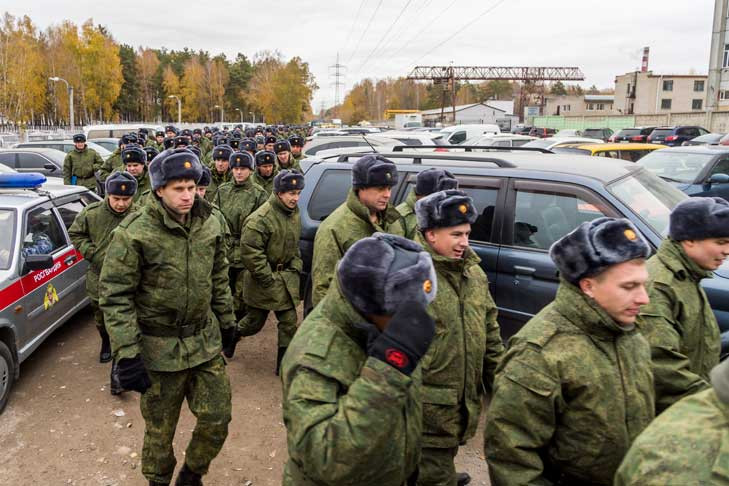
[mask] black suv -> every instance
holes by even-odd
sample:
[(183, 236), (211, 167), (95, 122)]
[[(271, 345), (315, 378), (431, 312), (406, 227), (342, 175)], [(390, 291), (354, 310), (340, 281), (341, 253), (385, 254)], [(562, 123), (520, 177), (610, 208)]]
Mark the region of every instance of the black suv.
[(691, 140), (699, 136), (711, 133), (707, 130), (698, 126), (678, 126), (676, 127), (658, 127), (654, 129), (647, 139), (647, 143), (655, 143), (673, 147), (674, 146), (681, 146), (683, 142)]
[[(395, 152), (381, 154), (397, 163), (400, 177), (392, 192), (392, 202), (397, 205), (413, 190), (417, 173), (431, 167), (448, 168), (459, 180), (460, 188), (472, 197), (480, 215), (472, 227), (471, 246), (479, 255), (490, 282), (490, 290), (498, 306), (502, 333), (506, 339), (554, 298), (558, 284), (558, 273), (548, 254), (550, 245), (583, 222), (603, 216), (626, 217), (634, 223), (655, 249), (667, 233), (669, 213), (676, 204), (688, 196), (635, 163), (577, 155), (518, 152), (408, 152), (406, 147), (397, 147)], [(310, 272), (315, 234), (320, 222), (345, 200), (351, 185), (351, 165), (361, 154), (351, 154), (324, 160), (307, 159), (301, 162), (307, 182), (300, 199), (302, 231), (300, 245), (304, 266), (302, 293), (307, 311), (311, 306)], [(708, 295), (723, 330), (729, 329), (729, 263), (716, 272), (718, 278), (704, 280)]]

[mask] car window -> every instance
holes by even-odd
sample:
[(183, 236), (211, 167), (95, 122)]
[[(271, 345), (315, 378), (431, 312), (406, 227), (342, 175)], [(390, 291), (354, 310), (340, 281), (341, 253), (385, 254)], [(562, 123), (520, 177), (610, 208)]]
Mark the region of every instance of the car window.
[(498, 188), (469, 187), (459, 186), (459, 189), (463, 191), (472, 198), (478, 214), (476, 221), (471, 226), (471, 231), (470, 240), (486, 242), (492, 241), (492, 232), (496, 203), (498, 195)]
[(530, 141), (527, 139), (523, 139), (521, 140), (512, 140), (512, 142), (511, 142), (513, 147), (519, 147), (523, 146)]
[(99, 200), (90, 193), (92, 192), (85, 192), (80, 195), (82, 203), (86, 206), (95, 202)]
[(717, 162), (717, 163), (711, 171), (710, 175), (719, 174), (725, 174), (729, 175), (729, 158), (723, 158)]
[(640, 159), (639, 164), (658, 176), (671, 182), (693, 183), (696, 179), (698, 175), (713, 158), (713, 154), (692, 153), (669, 150), (656, 150)]
[[(499, 147), (511, 147), (511, 141), (507, 140), (499, 140), (492, 143), (492, 146)], [(515, 144), (516, 146), (516, 141)]]
[(25, 230), (22, 248), (22, 254), (24, 257), (34, 254), (51, 254), (61, 248), (66, 247), (66, 240), (62, 229), (58, 220), (55, 216), (50, 208), (38, 208), (29, 212), (26, 217)]
[(0, 153), (0, 164), (2, 164), (6, 166), (11, 168), (15, 168), (15, 154), (13, 153)]
[(574, 229), (580, 224), (606, 215), (606, 211), (594, 204), (587, 202), (576, 196), (567, 192), (548, 192), (529, 190), (516, 190), (515, 216), (513, 229), (515, 246), (525, 247), (548, 250), (553, 243)]
[(68, 229), (74, 221), (77, 215), (84, 207), (80, 199), (76, 199), (78, 200), (71, 201), (57, 207), (62, 219), (64, 226)]
[(607, 150), (603, 151), (598, 151), (595, 155), (597, 156), (616, 159), (620, 158), (619, 153), (617, 150)]
[(621, 150), (620, 153), (620, 158), (627, 161), (636, 162), (650, 152), (649, 150)]
[(336, 169), (331, 169), (325, 171), (320, 178), (309, 202), (307, 209), (310, 217), (314, 220), (323, 220), (335, 209), (346, 200), (347, 195), (351, 186), (351, 172), (348, 170)]
[(466, 131), (457, 131), (452, 134), (448, 139), (451, 144), (459, 144), (464, 141), (465, 141), (467, 135)]
[(701, 135), (705, 135), (710, 133), (709, 131), (702, 128), (698, 128), (698, 130)]
[(49, 162), (39, 155), (34, 153), (24, 152), (18, 152), (18, 169), (44, 169), (45, 164)]
[(396, 140), (407, 146), (418, 146), (422, 145), (421, 141), (417, 139), (407, 138), (398, 138), (394, 139)]
[(15, 222), (14, 211), (6, 209), (2, 209), (0, 212), (0, 228), (4, 229), (0, 233), (0, 269), (4, 270), (9, 268), (11, 260), (11, 256), (13, 251), (13, 242), (15, 234)]

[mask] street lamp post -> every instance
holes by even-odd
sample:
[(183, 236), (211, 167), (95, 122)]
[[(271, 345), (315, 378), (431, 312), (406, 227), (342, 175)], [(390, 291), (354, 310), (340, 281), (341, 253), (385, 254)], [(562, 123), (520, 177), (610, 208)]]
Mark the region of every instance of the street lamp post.
[(249, 112), (250, 115), (251, 113), (252, 119), (252, 123), (256, 124), (255, 123), (255, 113), (253, 112)]
[(49, 77), (50, 81), (57, 82), (61, 81), (66, 84), (67, 90), (69, 94), (69, 119), (72, 132), (74, 130), (75, 122), (74, 118), (73, 87), (69, 84), (67, 80), (59, 77)]
[(181, 102), (180, 98), (176, 95), (169, 95), (168, 98), (173, 98), (177, 100), (178, 110), (178, 125), (181, 125)]
[(214, 105), (214, 108), (219, 108), (220, 110), (220, 123), (223, 124), (224, 122), (224, 109), (222, 106), (218, 105)]
[(240, 116), (241, 124), (243, 124), (244, 123), (243, 118), (243, 114), (240, 108), (235, 108), (235, 110), (239, 112)]

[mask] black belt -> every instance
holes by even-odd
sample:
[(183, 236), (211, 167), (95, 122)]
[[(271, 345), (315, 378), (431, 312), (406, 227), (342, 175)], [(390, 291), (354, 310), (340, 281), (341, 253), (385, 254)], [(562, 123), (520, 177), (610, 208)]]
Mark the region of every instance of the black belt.
[(195, 322), (189, 322), (181, 323), (178, 321), (174, 327), (150, 326), (140, 323), (139, 322), (139, 327), (142, 334), (155, 337), (169, 337), (186, 338), (197, 334), (204, 328), (207, 323), (207, 319)]
[(280, 272), (285, 270), (289, 268), (289, 263), (291, 262), (283, 263), (276, 263), (270, 262), (269, 264), (273, 272)]

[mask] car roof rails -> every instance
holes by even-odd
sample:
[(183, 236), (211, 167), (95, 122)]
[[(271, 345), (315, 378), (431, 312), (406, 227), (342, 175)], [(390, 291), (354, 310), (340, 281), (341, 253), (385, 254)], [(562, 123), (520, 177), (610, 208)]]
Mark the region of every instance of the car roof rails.
[[(470, 156), (453, 154), (437, 153), (432, 152), (412, 154), (399, 151), (394, 153), (386, 153), (385, 157), (390, 158), (402, 158), (413, 159), (413, 164), (422, 164), (424, 160), (436, 160), (445, 158), (450, 161), (462, 161), (473, 162), (474, 158)], [(484, 158), (476, 160), (479, 162), (491, 163), (501, 168), (514, 168), (518, 166), (506, 160), (494, 158)], [(337, 159), (337, 162), (348, 162), (351, 157), (361, 157), (368, 154), (359, 153), (341, 154)]]
[(419, 149), (428, 148), (449, 150), (452, 149), (465, 149), (466, 152), (471, 152), (475, 149), (485, 149), (499, 151), (513, 151), (536, 152), (550, 154), (555, 154), (551, 150), (543, 148), (531, 147), (509, 147), (493, 146), (471, 145), (421, 145), (417, 146), (400, 145), (393, 147), (393, 152), (402, 152), (406, 149)]

